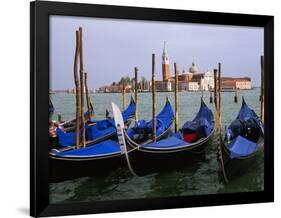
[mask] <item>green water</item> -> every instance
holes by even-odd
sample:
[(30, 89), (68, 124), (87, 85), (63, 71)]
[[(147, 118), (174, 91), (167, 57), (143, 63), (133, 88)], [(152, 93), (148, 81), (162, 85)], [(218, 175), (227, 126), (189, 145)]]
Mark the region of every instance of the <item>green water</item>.
[[(229, 183), (225, 184), (222, 178), (216, 156), (217, 143), (214, 139), (212, 143), (208, 148), (205, 154), (205, 158), (183, 169), (162, 173), (156, 173), (140, 177), (132, 177), (126, 167), (120, 168), (103, 177), (95, 178), (86, 177), (64, 182), (50, 184), (50, 199), (51, 203), (93, 201), (148, 198), (175, 196), (182, 196), (206, 194), (225, 193), (258, 191), (263, 190), (264, 184), (264, 163), (263, 156), (260, 156), (256, 164), (247, 172)], [(259, 89), (255, 89), (248, 91), (241, 91), (238, 93), (239, 99), (238, 104), (234, 103), (234, 92), (222, 92), (222, 122), (223, 126), (228, 125), (236, 116), (241, 106), (242, 95), (248, 104), (258, 115), (260, 110), (259, 95)], [(193, 118), (199, 109), (201, 92), (179, 92), (179, 125), (183, 125), (185, 121)], [(91, 98), (95, 111), (96, 118), (104, 119), (106, 107), (111, 113), (111, 102), (115, 102), (121, 109), (122, 103), (121, 94), (117, 93), (115, 94), (91, 94)], [(56, 111), (62, 114), (63, 119), (69, 119), (75, 117), (75, 96), (72, 94), (58, 93), (51, 97)], [(139, 119), (150, 119), (152, 115), (152, 100), (151, 93), (141, 93), (138, 95), (139, 103), (138, 109), (139, 115)], [(174, 104), (174, 97), (173, 93), (157, 93), (157, 111), (160, 111), (164, 105), (166, 96), (168, 96), (172, 104)], [(204, 100), (209, 107), (214, 111), (214, 104), (209, 104), (209, 93), (204, 92)], [(127, 103), (130, 103), (130, 94), (127, 94)], [(55, 113), (52, 119), (56, 119)]]

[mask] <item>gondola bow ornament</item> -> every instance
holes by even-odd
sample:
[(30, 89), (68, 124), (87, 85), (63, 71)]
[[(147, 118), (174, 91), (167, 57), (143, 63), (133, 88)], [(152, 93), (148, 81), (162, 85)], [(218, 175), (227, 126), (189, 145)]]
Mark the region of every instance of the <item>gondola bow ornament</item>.
[(115, 126), (117, 130), (118, 142), (120, 145), (121, 153), (125, 155), (128, 166), (129, 169), (131, 173), (135, 176), (136, 176), (136, 174), (133, 169), (131, 165), (129, 157), (127, 148), (125, 139), (124, 132), (125, 127), (123, 117), (121, 112), (119, 108), (116, 104), (112, 102), (112, 109), (115, 122)]

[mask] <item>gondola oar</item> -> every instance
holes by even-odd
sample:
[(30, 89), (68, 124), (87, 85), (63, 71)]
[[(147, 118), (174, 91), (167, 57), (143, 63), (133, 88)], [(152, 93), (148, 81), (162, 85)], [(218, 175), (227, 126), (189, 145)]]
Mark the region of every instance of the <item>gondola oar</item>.
[(127, 149), (126, 143), (124, 135), (124, 129), (125, 127), (123, 118), (122, 114), (120, 110), (116, 104), (112, 102), (112, 106), (113, 114), (115, 122), (115, 124), (117, 131), (118, 141), (120, 145), (121, 153), (125, 155), (128, 166), (129, 169), (131, 173), (135, 176), (136, 176), (136, 174), (133, 169), (130, 162)]

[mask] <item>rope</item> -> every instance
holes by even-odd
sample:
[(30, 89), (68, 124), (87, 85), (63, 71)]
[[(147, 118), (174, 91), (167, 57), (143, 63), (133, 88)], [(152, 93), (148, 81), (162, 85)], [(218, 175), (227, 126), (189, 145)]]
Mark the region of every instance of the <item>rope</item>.
[(219, 141), (218, 152), (219, 158), (221, 165), (223, 176), (226, 183), (230, 182), (229, 181), (226, 174), (224, 166), (224, 163), (222, 155), (222, 146), (221, 148), (222, 141), (221, 132), (219, 136)]

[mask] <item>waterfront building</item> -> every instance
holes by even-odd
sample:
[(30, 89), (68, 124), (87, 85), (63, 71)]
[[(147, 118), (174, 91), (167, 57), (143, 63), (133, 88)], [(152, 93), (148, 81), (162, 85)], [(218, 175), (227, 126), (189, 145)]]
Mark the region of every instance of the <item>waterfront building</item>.
[(225, 90), (236, 90), (234, 89), (243, 90), (248, 90), (252, 88), (251, 82), (251, 78), (247, 77), (236, 78), (230, 77), (222, 77), (221, 81), (222, 83), (222, 89)]
[(203, 75), (203, 78), (201, 80), (201, 88), (205, 91), (209, 91), (209, 90), (214, 88), (214, 79), (213, 74), (208, 71)]
[(197, 81), (193, 82), (191, 80), (188, 84), (188, 90), (191, 91), (196, 91), (200, 90), (200, 87), (198, 82)]
[[(179, 73), (178, 78), (179, 91), (185, 90), (186, 91), (208, 91), (214, 89), (214, 73), (209, 71), (203, 72), (200, 71), (193, 61), (188, 71), (183, 68), (182, 73)], [(169, 58), (167, 49), (165, 40), (164, 45), (162, 56), (162, 80), (155, 80), (155, 87), (157, 92), (167, 92), (174, 91), (175, 87), (175, 76), (170, 74), (170, 69)], [(251, 89), (251, 78), (247, 77), (238, 78), (226, 77), (222, 77), (222, 90)], [(122, 88), (119, 81), (119, 85), (115, 83), (109, 86), (103, 86), (99, 88), (99, 92), (121, 92)], [(146, 92), (151, 91), (152, 87), (151, 85), (152, 83), (143, 77), (139, 82), (140, 92)], [(131, 80), (131, 83), (127, 83), (126, 90), (128, 91), (132, 91), (134, 85), (129, 84), (134, 84)]]

